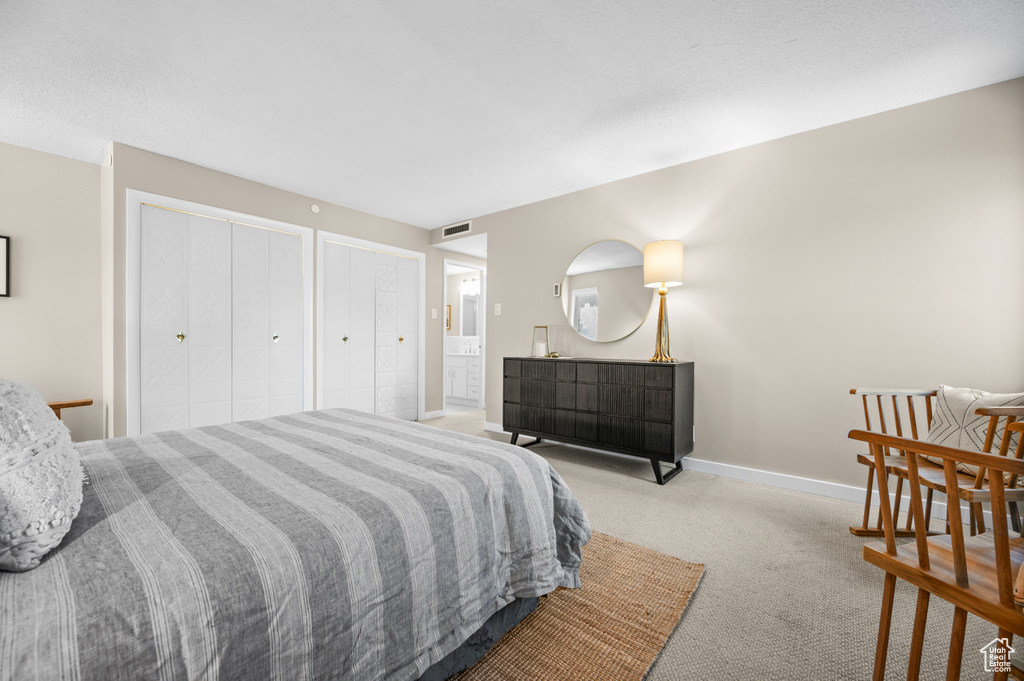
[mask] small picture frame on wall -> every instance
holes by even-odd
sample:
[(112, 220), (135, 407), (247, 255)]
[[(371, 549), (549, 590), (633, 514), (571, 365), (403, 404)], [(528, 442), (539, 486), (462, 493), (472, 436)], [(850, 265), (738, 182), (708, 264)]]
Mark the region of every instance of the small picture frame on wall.
[(10, 237), (0, 236), (0, 297), (10, 297)]
[(449, 303), (446, 307), (446, 330), (451, 330), (451, 306)]

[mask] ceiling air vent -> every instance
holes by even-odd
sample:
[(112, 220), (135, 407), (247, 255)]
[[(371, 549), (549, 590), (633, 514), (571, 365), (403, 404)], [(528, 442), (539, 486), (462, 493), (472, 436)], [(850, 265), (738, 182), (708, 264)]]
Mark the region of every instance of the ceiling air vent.
[(469, 233), (471, 232), (471, 221), (466, 222), (453, 225), (443, 228), (442, 239), (447, 239), (456, 236)]

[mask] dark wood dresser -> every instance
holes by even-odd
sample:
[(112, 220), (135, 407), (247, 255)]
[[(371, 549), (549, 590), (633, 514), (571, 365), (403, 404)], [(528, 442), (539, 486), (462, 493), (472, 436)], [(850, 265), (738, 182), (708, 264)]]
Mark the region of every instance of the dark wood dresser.
[[(663, 484), (681, 471), (681, 458), (693, 451), (694, 366), (692, 362), (656, 363), (639, 360), (526, 358), (504, 358), (503, 429), (512, 434), (511, 442), (515, 445), (520, 434), (601, 449), (650, 459), (658, 484)], [(662, 473), (661, 462), (675, 465), (668, 473)]]

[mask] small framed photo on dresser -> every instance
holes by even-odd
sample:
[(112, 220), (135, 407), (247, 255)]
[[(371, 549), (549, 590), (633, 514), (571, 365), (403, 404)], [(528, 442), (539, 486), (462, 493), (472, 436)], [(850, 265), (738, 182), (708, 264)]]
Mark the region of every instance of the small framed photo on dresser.
[(0, 236), (0, 297), (10, 297), (10, 237)]

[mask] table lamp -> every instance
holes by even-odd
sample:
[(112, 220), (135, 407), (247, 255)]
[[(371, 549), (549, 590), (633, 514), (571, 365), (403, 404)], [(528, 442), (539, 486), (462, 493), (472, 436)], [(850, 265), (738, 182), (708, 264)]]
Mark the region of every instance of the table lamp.
[(655, 362), (676, 362), (669, 354), (669, 333), (666, 309), (666, 294), (669, 287), (681, 285), (683, 280), (683, 245), (680, 241), (665, 240), (647, 243), (643, 248), (644, 268), (644, 286), (651, 288), (657, 288), (660, 295), (656, 348), (655, 355), (648, 361)]

